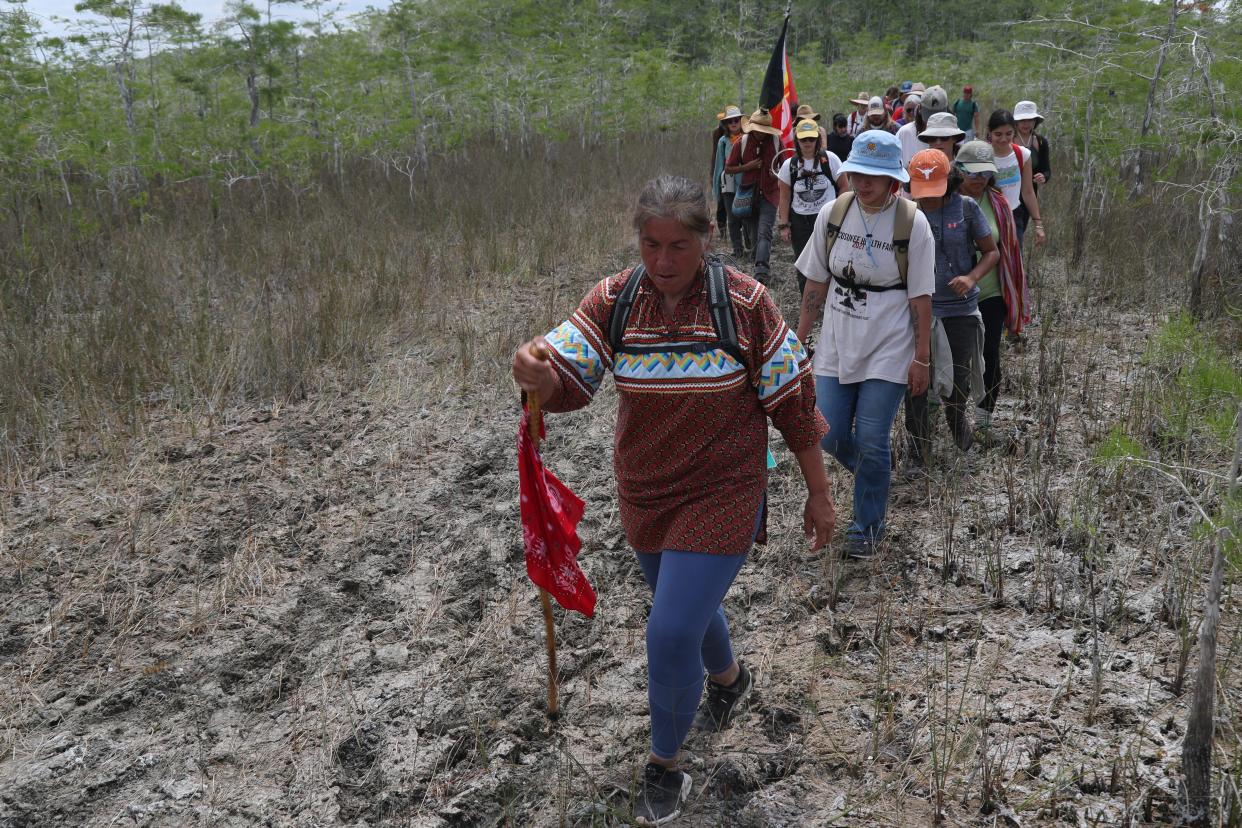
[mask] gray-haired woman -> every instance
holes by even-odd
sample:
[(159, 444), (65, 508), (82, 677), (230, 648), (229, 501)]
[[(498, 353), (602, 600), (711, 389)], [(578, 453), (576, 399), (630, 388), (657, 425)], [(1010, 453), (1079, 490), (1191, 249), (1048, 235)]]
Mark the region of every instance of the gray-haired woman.
[[(721, 603), (755, 540), (762, 539), (765, 524), (767, 423), (770, 418), (795, 456), (808, 486), (803, 527), (815, 536), (815, 549), (829, 542), (835, 518), (819, 442), (828, 428), (816, 409), (809, 360), (765, 288), (751, 277), (706, 258), (711, 226), (703, 188), (685, 178), (662, 176), (645, 185), (634, 219), (643, 266), (600, 280), (566, 322), (517, 350), (512, 373), (522, 389), (539, 394), (547, 411), (568, 411), (588, 405), (607, 372), (613, 373), (619, 396), (614, 458), (622, 525), (653, 595), (647, 630), (651, 748), (635, 807), (639, 824), (660, 825), (679, 815), (691, 787), (690, 777), (678, 768), (678, 752), (693, 723), (712, 730), (727, 727), (751, 688), (752, 674), (735, 659)], [(640, 279), (618, 348), (610, 333), (619, 298), (631, 279)], [(709, 289), (725, 285), (733, 332), (725, 334), (713, 319)], [(536, 358), (535, 346), (551, 351), (549, 362)], [(707, 671), (707, 703), (699, 711)]]

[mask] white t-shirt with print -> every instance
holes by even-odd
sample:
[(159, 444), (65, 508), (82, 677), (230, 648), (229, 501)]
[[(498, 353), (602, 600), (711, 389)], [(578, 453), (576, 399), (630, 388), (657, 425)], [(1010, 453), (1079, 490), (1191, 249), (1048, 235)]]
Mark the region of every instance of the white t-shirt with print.
[[(826, 152), (831, 181), (823, 173), (819, 162), (802, 159), (802, 172), (794, 187), (792, 198), (793, 213), (804, 216), (817, 215), (824, 204), (835, 198), (835, 191), (833, 184), (839, 176), (842, 162), (836, 154), (830, 151)], [(788, 186), (790, 186), (792, 157), (785, 160), (778, 173), (779, 180)]]
[(918, 131), (916, 122), (910, 122), (901, 126), (897, 131), (896, 135), (901, 145), (902, 168), (907, 169), (914, 155), (929, 146), (918, 138)]
[(1021, 186), (1021, 168), (1030, 156), (1030, 150), (1023, 147), (1017, 146), (1021, 154), (1021, 160), (1013, 151), (1005, 158), (995, 156), (994, 160), (997, 168), (996, 183), (1003, 193), (1012, 210), (1016, 210), (1020, 206)]
[[(909, 367), (915, 355), (915, 334), (908, 299), (933, 294), (935, 287), (935, 246), (931, 230), (924, 213), (916, 211), (909, 248), (907, 290), (853, 291), (830, 279), (830, 273), (852, 277), (857, 283), (881, 286), (901, 284), (892, 242), (896, 205), (865, 221), (856, 201), (848, 210), (828, 263), (825, 259), (825, 230), (832, 202), (824, 205), (815, 223), (814, 232), (795, 265), (808, 280), (827, 284), (828, 294), (821, 331), (814, 358), (813, 371), (817, 375), (837, 377), (841, 383), (854, 383), (876, 378), (905, 385)], [(872, 236), (870, 257), (867, 250), (867, 232)]]

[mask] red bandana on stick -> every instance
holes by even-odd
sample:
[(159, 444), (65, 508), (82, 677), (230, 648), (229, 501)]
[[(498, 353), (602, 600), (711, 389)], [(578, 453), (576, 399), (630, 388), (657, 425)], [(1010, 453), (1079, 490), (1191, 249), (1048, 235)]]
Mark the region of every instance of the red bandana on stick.
[[(524, 412), (517, 439), (520, 488), (520, 510), (528, 576), (533, 583), (551, 594), (564, 609), (580, 612), (589, 617), (593, 616), (596, 599), (594, 591), (577, 564), (576, 558), (581, 547), (577, 526), (584, 512), (584, 502), (553, 474), (545, 469), (537, 447), (530, 433), (530, 412), (528, 408)], [(541, 417), (538, 426), (540, 440), (545, 436)]]

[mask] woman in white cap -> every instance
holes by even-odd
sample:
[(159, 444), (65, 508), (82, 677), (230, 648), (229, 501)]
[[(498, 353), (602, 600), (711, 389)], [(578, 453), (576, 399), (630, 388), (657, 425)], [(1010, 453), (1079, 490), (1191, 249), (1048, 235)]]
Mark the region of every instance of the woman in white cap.
[[(1035, 102), (1023, 100), (1018, 102), (1013, 110), (1013, 114), (1017, 129), (1017, 138), (1015, 143), (1031, 151), (1032, 179), (1032, 189), (1038, 195), (1039, 187), (1051, 179), (1050, 151), (1047, 139), (1035, 130), (1045, 119), (1039, 114)], [(1015, 213), (1024, 229), (1029, 219), (1031, 213), (1024, 202)]]
[[(1028, 218), (1034, 221), (1036, 236), (1036, 243), (1042, 245), (1046, 240), (1039, 204), (1033, 186), (1033, 175), (1030, 150), (1015, 143), (1017, 136), (1017, 125), (1009, 110), (997, 109), (991, 113), (988, 122), (988, 140), (992, 147), (996, 169), (996, 184), (1002, 191), (1014, 214), (1020, 245), (1024, 236)], [(1019, 216), (1018, 209), (1023, 203), (1027, 209), (1024, 215)]]
[(907, 386), (915, 395), (926, 392), (930, 353), (931, 297), (935, 287), (935, 244), (927, 221), (912, 201), (897, 196), (899, 185), (909, 181), (896, 136), (878, 129), (859, 134), (841, 171), (849, 174), (851, 190), (823, 206), (815, 222), (813, 235), (795, 264), (807, 280), (796, 335), (805, 344), (815, 321), (822, 315), (822, 325), (813, 363), (817, 403), (830, 428), (820, 445), (854, 474), (853, 517), (847, 533), (847, 556), (868, 558), (884, 535), (891, 471), (890, 431)]
[(989, 430), (997, 401), (1001, 376), (1000, 361), (1000, 343), (1004, 328), (1019, 332), (1029, 319), (1029, 299), (1016, 225), (1011, 208), (996, 181), (997, 170), (991, 145), (984, 141), (970, 141), (960, 145), (954, 165), (962, 180), (958, 192), (976, 201), (988, 223), (999, 257), (997, 265), (978, 280), (977, 304), (984, 326), (983, 361), (984, 396), (976, 411), (975, 426), (986, 434)]
[(725, 162), (734, 146), (742, 137), (742, 111), (736, 106), (730, 105), (721, 113), (718, 139), (715, 148), (713, 162), (713, 195), (717, 204), (717, 233), (723, 235), (726, 225), (731, 244), (733, 259), (739, 259), (743, 256), (742, 220), (732, 214), (732, 204), (736, 189), (735, 177), (725, 172)]
[[(840, 171), (842, 162), (839, 157), (825, 149), (821, 139), (821, 131), (814, 120), (804, 119), (797, 123), (795, 130), (798, 161), (791, 157), (785, 160), (778, 174), (781, 192), (776, 227), (784, 241), (792, 244), (795, 258), (800, 255), (813, 230), (815, 220), (824, 204), (834, 199), (846, 186), (846, 178)], [(800, 295), (805, 285), (805, 277), (799, 272), (797, 276)]]
[(926, 128), (918, 134), (918, 139), (929, 148), (941, 151), (951, 161), (955, 158), (958, 146), (965, 137), (965, 133), (959, 126), (957, 117), (952, 112), (938, 112), (930, 116), (927, 121)]
[[(945, 416), (959, 450), (968, 451), (974, 440), (966, 406), (971, 388), (971, 373), (976, 361), (981, 325), (977, 303), (978, 282), (996, 266), (999, 258), (989, 225), (978, 204), (957, 192), (962, 176), (954, 175), (950, 155), (942, 150), (928, 148), (915, 154), (909, 165), (910, 191), (929, 223), (936, 244), (935, 263), (935, 291), (932, 297), (934, 373), (937, 378), (951, 376), (951, 382), (933, 383), (934, 389), (945, 401)], [(909, 438), (906, 469), (921, 469), (929, 458), (931, 433), (927, 394), (907, 393), (905, 424)], [(956, 115), (946, 114), (957, 129)]]

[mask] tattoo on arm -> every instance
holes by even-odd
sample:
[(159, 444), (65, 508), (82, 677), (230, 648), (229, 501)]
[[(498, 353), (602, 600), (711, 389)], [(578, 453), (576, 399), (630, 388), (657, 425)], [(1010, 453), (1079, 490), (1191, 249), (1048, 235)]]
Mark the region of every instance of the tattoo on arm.
[(817, 313), (823, 309), (827, 293), (826, 288), (813, 282), (808, 281), (803, 294), (802, 305), (802, 310)]

